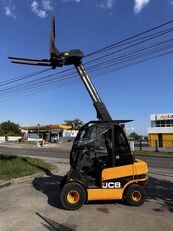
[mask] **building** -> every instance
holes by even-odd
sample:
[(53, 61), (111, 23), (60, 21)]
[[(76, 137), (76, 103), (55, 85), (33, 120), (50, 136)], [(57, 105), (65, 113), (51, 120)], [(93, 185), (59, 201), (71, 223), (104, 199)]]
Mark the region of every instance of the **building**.
[(150, 117), (151, 127), (148, 128), (148, 132), (150, 144), (151, 147), (156, 147), (156, 144), (158, 147), (173, 148), (173, 113), (166, 113), (164, 114), (154, 114), (150, 115)]
[(44, 139), (45, 141), (50, 142), (56, 142), (60, 141), (73, 139), (77, 135), (78, 131), (74, 130), (71, 130), (71, 126), (66, 125), (62, 124), (41, 125), (37, 124), (39, 125), (29, 126), (22, 126), (21, 129), (27, 138), (28, 141), (35, 141)]

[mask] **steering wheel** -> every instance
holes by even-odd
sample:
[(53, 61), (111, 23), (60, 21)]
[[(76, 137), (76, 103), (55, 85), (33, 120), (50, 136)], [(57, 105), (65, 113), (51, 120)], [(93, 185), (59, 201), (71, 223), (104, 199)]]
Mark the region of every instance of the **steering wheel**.
[(93, 152), (95, 157), (94, 159), (95, 165), (96, 166), (100, 168), (105, 167), (103, 166), (107, 166), (107, 164), (103, 162), (103, 160), (98, 158), (97, 152), (92, 148), (90, 148), (89, 151), (90, 153)]
[(96, 159), (98, 159), (96, 151), (95, 152), (94, 148), (92, 148), (88, 147), (88, 151), (90, 154), (90, 158), (92, 153), (93, 153)]

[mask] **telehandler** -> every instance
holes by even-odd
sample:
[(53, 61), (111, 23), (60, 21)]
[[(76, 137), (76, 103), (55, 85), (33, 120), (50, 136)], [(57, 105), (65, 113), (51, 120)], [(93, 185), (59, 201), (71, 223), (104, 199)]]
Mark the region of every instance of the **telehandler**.
[(86, 202), (102, 200), (121, 200), (132, 206), (139, 206), (143, 204), (145, 199), (145, 195), (144, 186), (147, 182), (148, 178), (148, 169), (147, 165), (144, 161), (136, 159), (132, 154), (122, 125), (131, 120), (112, 120), (112, 119), (106, 107), (102, 101), (82, 63), (83, 53), (81, 50), (72, 50), (68, 52), (59, 52), (55, 45), (55, 18), (52, 16), (50, 40), (50, 59), (21, 58), (13, 57), (9, 57), (13, 63), (21, 64), (45, 66), (50, 66), (54, 69), (66, 65), (74, 65), (92, 100), (97, 113), (98, 121), (91, 121), (87, 123), (80, 129), (76, 138), (74, 141), (70, 155), (70, 170), (63, 178), (61, 184), (60, 200), (61, 204), (64, 209), (73, 210), (79, 209)]

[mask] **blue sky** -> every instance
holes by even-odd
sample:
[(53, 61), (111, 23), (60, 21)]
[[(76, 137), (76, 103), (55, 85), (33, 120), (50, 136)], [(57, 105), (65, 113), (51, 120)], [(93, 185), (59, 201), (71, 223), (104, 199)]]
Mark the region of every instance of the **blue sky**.
[[(61, 50), (69, 50), (77, 47), (87, 53), (138, 33), (173, 19), (173, 1), (169, 0), (77, 0), (58, 0), (54, 1), (48, 0), (27, 0), (23, 1), (15, 0), (0, 0), (0, 26), (1, 30), (0, 43), (0, 81), (1, 83), (9, 79), (18, 77), (32, 72), (41, 70), (45, 68), (11, 64), (7, 58), (9, 56), (34, 57), (49, 58), (49, 38), (50, 22), (52, 14), (56, 16), (56, 41), (57, 47)], [(153, 113), (161, 113), (172, 112), (172, 88), (173, 84), (172, 71), (173, 54), (165, 56), (112, 72), (101, 76), (97, 75), (93, 81), (108, 109), (114, 119), (134, 119), (134, 122), (127, 126), (130, 131), (135, 131), (141, 134), (146, 134), (150, 122), (148, 117)], [(91, 100), (88, 95), (77, 74), (76, 79), (74, 83), (69, 81), (62, 86), (61, 84), (50, 87), (45, 92), (26, 97), (27, 96), (22, 94), (16, 99), (9, 95), (8, 98), (3, 98), (3, 93), (0, 93), (0, 122), (11, 120), (21, 125), (61, 123), (67, 119), (79, 118), (85, 122), (95, 119), (96, 115)], [(49, 72), (54, 73), (55, 69)]]

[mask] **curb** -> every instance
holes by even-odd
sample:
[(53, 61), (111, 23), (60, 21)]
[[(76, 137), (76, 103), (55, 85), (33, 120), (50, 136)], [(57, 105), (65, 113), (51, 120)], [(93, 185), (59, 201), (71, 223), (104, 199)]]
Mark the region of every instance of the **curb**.
[(53, 144), (49, 145), (51, 144), (46, 144), (42, 146), (38, 146), (37, 144), (32, 145), (34, 144), (16, 144), (0, 143), (0, 147), (13, 148), (21, 149), (24, 148), (29, 149), (36, 148), (40, 149), (41, 148), (51, 149), (50, 148), (69, 151), (71, 150), (71, 146), (73, 145), (70, 145), (70, 144), (65, 147), (60, 145)]
[(38, 174), (33, 174), (28, 176), (16, 178), (2, 182), (1, 184), (0, 182), (0, 188), (1, 188), (15, 184), (22, 183), (27, 181), (33, 178), (41, 176), (45, 174), (46, 173), (36, 173)]
[(173, 158), (173, 156), (165, 155), (167, 156), (160, 154), (162, 155), (157, 154), (159, 155), (153, 154), (149, 154), (139, 153), (135, 153), (134, 156), (141, 156), (150, 157), (154, 157), (159, 158), (157, 157), (168, 158)]
[[(0, 182), (0, 189), (4, 187), (7, 187), (8, 186), (17, 184), (26, 182), (37, 177), (45, 176), (47, 175), (43, 172), (39, 173), (38, 173), (27, 176), (16, 178), (2, 182), (1, 184)], [(53, 173), (53, 174), (58, 172), (58, 168), (57, 168), (51, 172)]]

